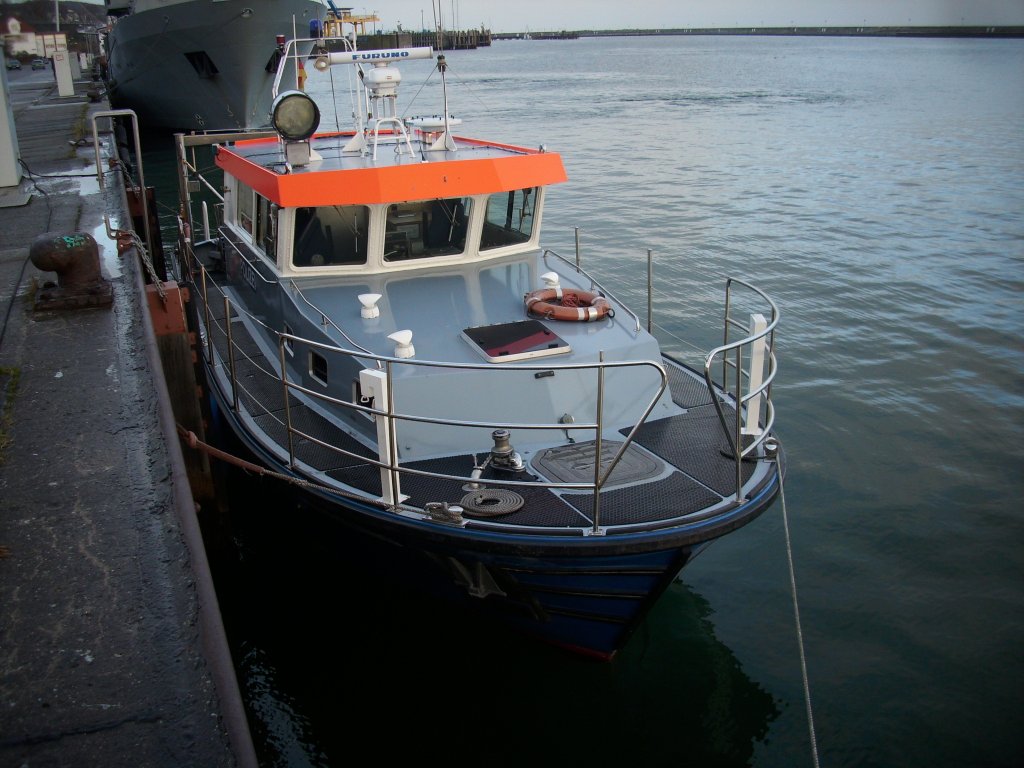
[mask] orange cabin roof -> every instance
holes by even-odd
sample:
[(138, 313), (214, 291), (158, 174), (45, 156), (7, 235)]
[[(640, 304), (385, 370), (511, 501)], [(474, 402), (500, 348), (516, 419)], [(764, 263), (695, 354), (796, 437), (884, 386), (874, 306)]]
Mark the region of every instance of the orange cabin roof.
[(216, 164), (279, 206), (286, 207), (389, 203), (424, 199), (461, 197), (499, 192), (564, 182), (568, 179), (559, 154), (467, 139), (457, 139), (458, 152), (439, 151), (425, 152), (426, 161), (404, 155), (395, 157), (392, 143), (378, 148), (378, 160), (340, 151), (341, 142), (348, 140), (352, 134), (334, 134), (328, 137), (314, 137), (313, 146), (323, 159), (310, 165), (295, 167), (291, 173), (285, 173), (283, 152), (277, 139), (260, 139), (240, 142), (219, 149)]

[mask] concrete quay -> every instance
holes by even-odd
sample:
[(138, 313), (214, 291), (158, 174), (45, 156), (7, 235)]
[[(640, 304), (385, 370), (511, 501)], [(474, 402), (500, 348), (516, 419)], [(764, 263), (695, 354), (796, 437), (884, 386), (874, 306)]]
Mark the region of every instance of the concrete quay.
[[(8, 72), (8, 104), (14, 116), (23, 174), (20, 185), (0, 188), (0, 764), (7, 766), (250, 766), (256, 762), (213, 588), (142, 294), (142, 278), (134, 248), (120, 256), (108, 229), (130, 229), (121, 174), (107, 170), (101, 186), (96, 177), (92, 116), (110, 108), (88, 81), (75, 82), (75, 96), (59, 96), (51, 71)], [(34, 299), (55, 274), (38, 271), (29, 258), (29, 246), (43, 233), (92, 235), (98, 243), (103, 274), (112, 288), (111, 306), (38, 311)], [(99, 118), (100, 130), (109, 132), (110, 119)], [(109, 155), (110, 134), (100, 137)]]

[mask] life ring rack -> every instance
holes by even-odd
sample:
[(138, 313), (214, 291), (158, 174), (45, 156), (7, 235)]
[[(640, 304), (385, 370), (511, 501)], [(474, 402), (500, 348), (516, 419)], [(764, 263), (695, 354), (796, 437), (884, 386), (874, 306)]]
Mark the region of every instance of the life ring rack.
[(588, 291), (558, 287), (552, 287), (533, 291), (525, 296), (524, 301), (527, 312), (549, 319), (565, 321), (588, 322), (614, 316), (614, 311), (606, 298), (600, 294)]

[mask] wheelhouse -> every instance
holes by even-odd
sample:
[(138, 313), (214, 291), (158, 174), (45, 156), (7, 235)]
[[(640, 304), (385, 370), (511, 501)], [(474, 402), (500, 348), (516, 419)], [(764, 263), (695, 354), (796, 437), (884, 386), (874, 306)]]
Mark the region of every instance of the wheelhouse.
[(238, 178), (226, 176), (224, 226), (281, 277), (293, 277), (379, 273), (483, 260), (538, 249), (544, 188), (535, 186), (483, 194), (366, 204), (332, 204), (283, 207)]

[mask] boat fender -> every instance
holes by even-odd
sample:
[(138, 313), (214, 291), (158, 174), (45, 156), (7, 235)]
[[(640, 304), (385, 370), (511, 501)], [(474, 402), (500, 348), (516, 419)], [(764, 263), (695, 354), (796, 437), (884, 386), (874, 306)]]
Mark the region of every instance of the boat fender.
[(614, 316), (614, 311), (605, 297), (592, 292), (557, 287), (535, 290), (523, 297), (527, 312), (552, 320), (586, 322)]

